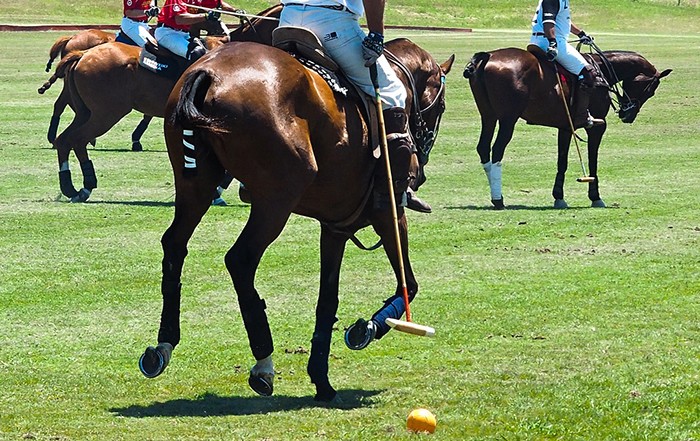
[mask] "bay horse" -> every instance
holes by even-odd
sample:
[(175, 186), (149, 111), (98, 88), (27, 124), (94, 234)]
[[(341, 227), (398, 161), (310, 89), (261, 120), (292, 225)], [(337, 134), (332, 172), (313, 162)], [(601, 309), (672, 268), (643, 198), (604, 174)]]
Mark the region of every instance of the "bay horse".
[[(396, 296), (400, 296), (399, 265), (391, 212), (373, 202), (375, 168), (384, 163), (374, 157), (368, 143), (368, 128), (362, 117), (359, 103), (351, 97), (333, 91), (322, 77), (282, 50), (253, 43), (233, 42), (204, 57), (184, 73), (170, 96), (166, 112), (165, 133), (176, 189), (174, 219), (161, 239), (163, 251), (161, 291), (163, 303), (157, 346), (147, 348), (139, 362), (142, 373), (150, 378), (160, 375), (167, 366), (180, 339), (181, 276), (189, 240), (210, 205), (210, 194), (226, 171), (245, 184), (251, 199), (250, 215), (238, 238), (225, 256), (225, 265), (231, 276), (255, 363), (249, 375), (249, 386), (260, 395), (272, 395), (274, 371), (272, 361), (273, 341), (263, 301), (254, 285), (256, 272), (263, 253), (280, 234), (292, 213), (316, 219), (321, 223), (320, 250), (320, 285), (315, 315), (316, 319), (307, 371), (316, 388), (315, 400), (330, 401), (337, 395), (328, 378), (328, 364), (332, 331), (338, 306), (340, 268), (347, 239), (360, 229), (371, 225), (379, 236), (397, 278)], [(435, 134), (444, 109), (445, 75), (450, 71), (455, 55), (440, 65), (428, 53), (409, 40), (399, 39), (387, 43), (386, 48), (402, 62), (405, 71), (393, 66), (408, 91), (408, 115), (421, 114), (429, 131)], [(408, 258), (407, 222), (403, 209), (399, 208), (398, 219), (409, 298), (416, 296), (418, 286)], [(375, 183), (386, 189), (387, 181)], [(411, 134), (416, 137), (416, 128), (410, 127)]]
[[(90, 141), (104, 134), (132, 110), (156, 117), (164, 117), (167, 99), (177, 79), (155, 74), (139, 66), (140, 47), (113, 42), (100, 45), (85, 51), (71, 52), (61, 60), (56, 69), (58, 77), (65, 77), (64, 86), (68, 88), (75, 112), (73, 121), (54, 141), (59, 163), (59, 181), (61, 192), (73, 202), (85, 202), (97, 186), (96, 173), (86, 147)], [(270, 45), (272, 30), (277, 27), (278, 21), (259, 18), (253, 18), (229, 34), (230, 41), (254, 41)], [(83, 176), (83, 188), (78, 192), (73, 184), (68, 160), (71, 149), (76, 153)], [(257, 15), (264, 17), (278, 18), (283, 5), (275, 5)]]
[[(521, 118), (529, 124), (558, 128), (558, 151), (557, 172), (552, 192), (555, 208), (568, 208), (564, 198), (564, 182), (572, 133), (561, 93), (569, 95), (571, 81), (561, 81), (563, 91), (559, 87), (554, 63), (547, 61), (531, 52), (517, 48), (505, 48), (487, 52), (477, 52), (464, 69), (464, 77), (468, 79), (472, 93), (481, 117), (481, 132), (476, 149), (491, 186), (491, 197), (494, 208), (504, 209), (503, 196), (500, 192), (501, 182), (501, 165), (506, 147), (512, 138), (516, 122)], [(599, 51), (584, 56), (601, 72), (608, 84), (608, 88), (596, 88), (591, 97), (589, 108), (591, 115), (604, 120), (612, 105), (623, 123), (633, 123), (644, 103), (653, 96), (661, 80), (670, 73), (671, 68), (661, 72), (640, 54), (629, 51)], [(588, 168), (589, 176), (588, 195), (593, 207), (606, 207), (599, 194), (598, 163), (598, 151), (607, 123), (586, 129), (587, 135)], [(498, 122), (498, 133), (492, 147), (491, 142)]]

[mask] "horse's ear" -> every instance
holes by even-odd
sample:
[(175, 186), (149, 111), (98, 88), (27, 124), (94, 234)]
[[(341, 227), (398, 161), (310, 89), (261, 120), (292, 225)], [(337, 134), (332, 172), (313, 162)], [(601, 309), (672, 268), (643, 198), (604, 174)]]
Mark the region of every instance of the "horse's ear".
[(668, 75), (672, 72), (672, 69), (666, 69), (660, 73), (658, 78), (660, 79)]
[(452, 54), (449, 59), (440, 65), (441, 68), (445, 75), (450, 71), (455, 60), (455, 54)]

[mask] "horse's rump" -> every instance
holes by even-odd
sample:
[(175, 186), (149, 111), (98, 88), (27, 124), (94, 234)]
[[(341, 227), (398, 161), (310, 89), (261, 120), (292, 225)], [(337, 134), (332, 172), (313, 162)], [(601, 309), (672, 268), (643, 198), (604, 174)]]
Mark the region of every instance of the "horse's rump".
[[(223, 166), (252, 191), (273, 186), (283, 192), (286, 185), (296, 185), (296, 179), (310, 179), (300, 202), (297, 212), (331, 222), (340, 221), (355, 210), (370, 184), (374, 161), (367, 146), (367, 131), (356, 104), (339, 94), (335, 94), (319, 75), (309, 70), (284, 51), (255, 43), (234, 43), (226, 44), (214, 54), (208, 54), (186, 71), (171, 94), (166, 114), (173, 131), (165, 130), (170, 146), (172, 137), (180, 138), (182, 129), (195, 131), (197, 154), (206, 155), (209, 149), (213, 150)], [(175, 158), (178, 164), (184, 164), (184, 160)]]

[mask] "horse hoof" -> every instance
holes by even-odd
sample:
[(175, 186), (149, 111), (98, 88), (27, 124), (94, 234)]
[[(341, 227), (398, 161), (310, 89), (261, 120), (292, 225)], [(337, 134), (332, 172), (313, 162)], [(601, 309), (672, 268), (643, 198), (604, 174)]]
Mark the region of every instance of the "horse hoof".
[(569, 207), (565, 200), (563, 199), (555, 199), (553, 207), (556, 209), (565, 209)]
[(273, 393), (273, 385), (272, 378), (267, 378), (263, 375), (250, 375), (248, 381), (249, 386), (257, 393), (262, 396), (271, 396)]
[(371, 321), (367, 321), (361, 318), (360, 318), (346, 330), (344, 338), (347, 347), (352, 350), (360, 350), (366, 348), (374, 338), (377, 332), (376, 325)]
[(327, 402), (333, 401), (336, 398), (337, 394), (336, 390), (326, 381), (321, 385), (317, 383), (316, 386), (317, 392), (314, 397), (314, 401)]
[(503, 210), (505, 209), (503, 196), (499, 199), (492, 199), (491, 201), (495, 210)]
[(240, 184), (239, 189), (239, 197), (242, 202), (250, 204), (251, 202), (251, 197), (250, 192), (249, 190), (245, 188), (243, 184)]
[(79, 193), (71, 198), (71, 202), (76, 203), (82, 202), (86, 202), (89, 198), (91, 194), (91, 191), (85, 188), (83, 188), (78, 192)]
[(606, 205), (602, 199), (597, 199), (599, 200), (592, 201), (591, 207), (596, 208), (606, 208)]
[(132, 151), (136, 152), (140, 152), (144, 150), (143, 149), (142, 144), (138, 141), (134, 141), (136, 142), (132, 142)]
[(139, 360), (139, 369), (144, 376), (148, 378), (154, 378), (160, 375), (165, 369), (169, 363), (170, 358), (173, 348), (169, 343), (162, 343), (155, 347), (149, 346), (142, 355)]

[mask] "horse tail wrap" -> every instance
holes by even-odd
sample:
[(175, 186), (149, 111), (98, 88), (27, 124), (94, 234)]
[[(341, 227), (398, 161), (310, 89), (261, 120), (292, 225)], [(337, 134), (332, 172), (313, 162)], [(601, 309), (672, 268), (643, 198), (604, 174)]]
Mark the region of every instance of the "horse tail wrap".
[(474, 78), (476, 79), (483, 71), (484, 67), (486, 63), (490, 58), (490, 54), (486, 52), (476, 52), (472, 57), (470, 61), (466, 66), (463, 73), (463, 76), (468, 79)]
[(203, 109), (205, 99), (213, 80), (211, 74), (204, 70), (196, 70), (185, 78), (170, 124), (182, 126), (182, 135), (184, 162), (183, 176), (194, 176), (197, 172), (197, 153), (202, 147), (202, 131), (224, 132), (221, 122), (216, 118), (206, 115)]
[(46, 72), (50, 71), (54, 59), (58, 58), (60, 54), (62, 54), (66, 46), (72, 37), (66, 37), (68, 36), (60, 38), (54, 43), (49, 52), (49, 59), (46, 66)]

